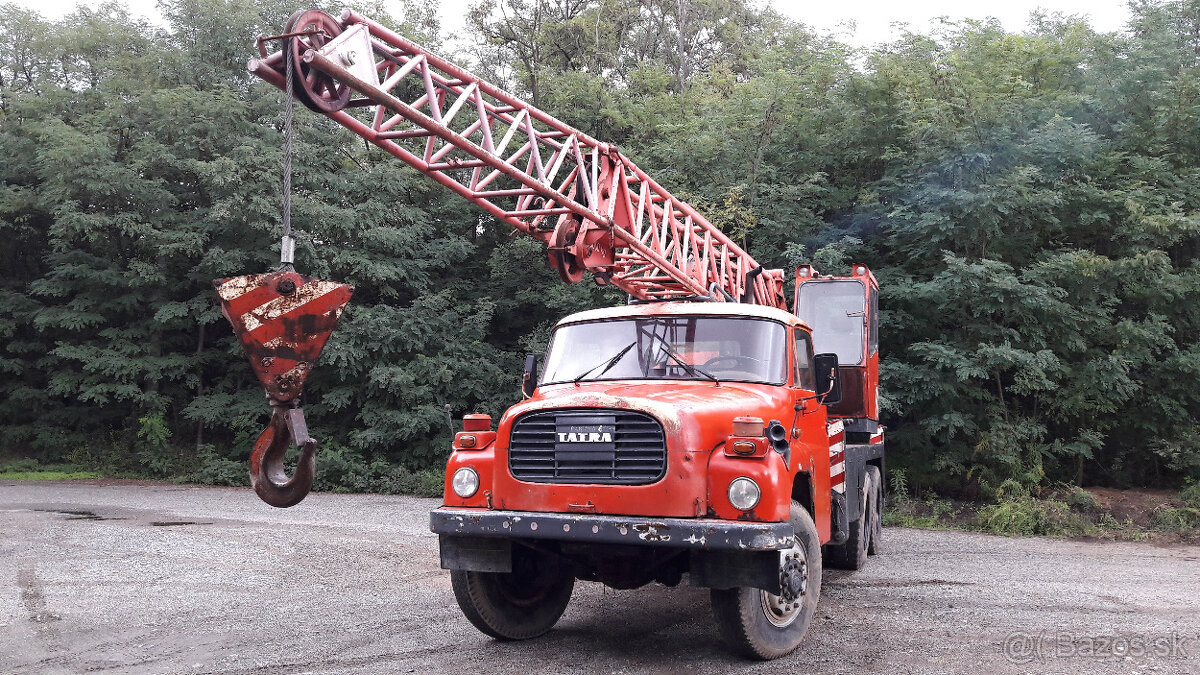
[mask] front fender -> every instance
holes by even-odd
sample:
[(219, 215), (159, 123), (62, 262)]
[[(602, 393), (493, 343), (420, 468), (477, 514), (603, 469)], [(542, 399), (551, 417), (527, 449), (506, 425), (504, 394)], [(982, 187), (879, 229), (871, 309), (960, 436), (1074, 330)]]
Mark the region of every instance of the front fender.
[[(789, 521), (791, 500), (791, 478), (780, 454), (771, 450), (764, 457), (735, 457), (727, 455), (720, 447), (711, 453), (708, 468), (708, 498), (710, 513), (716, 517), (731, 520), (743, 520), (765, 522)], [(730, 482), (742, 476), (752, 479), (760, 488), (762, 495), (758, 505), (750, 511), (743, 511), (735, 507), (729, 502), (728, 489)]]

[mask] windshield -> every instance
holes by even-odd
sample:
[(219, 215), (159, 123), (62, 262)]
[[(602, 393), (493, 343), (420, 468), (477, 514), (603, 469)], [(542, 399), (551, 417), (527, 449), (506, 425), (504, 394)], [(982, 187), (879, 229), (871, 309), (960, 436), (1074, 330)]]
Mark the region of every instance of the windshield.
[(863, 284), (857, 281), (809, 281), (800, 286), (797, 314), (812, 330), (814, 348), (817, 353), (836, 353), (840, 365), (855, 365), (863, 363), (865, 338), (865, 305), (866, 293)]
[(739, 381), (783, 384), (786, 376), (786, 331), (782, 324), (767, 320), (719, 317), (648, 317), (569, 324), (557, 329), (553, 334), (545, 366), (543, 384), (577, 381), (631, 379), (661, 379)]

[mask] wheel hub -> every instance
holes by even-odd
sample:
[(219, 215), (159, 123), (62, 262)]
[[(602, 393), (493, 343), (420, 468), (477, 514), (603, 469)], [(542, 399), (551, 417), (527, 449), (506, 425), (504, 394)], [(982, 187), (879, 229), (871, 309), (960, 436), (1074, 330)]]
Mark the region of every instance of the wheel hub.
[(799, 555), (785, 560), (780, 576), (781, 596), (784, 600), (790, 603), (795, 602), (806, 593), (808, 579), (807, 566), (804, 560), (799, 559)]
[(800, 614), (808, 583), (808, 573), (807, 562), (800, 546), (795, 546), (791, 549), (781, 552), (780, 575), (781, 593), (777, 595), (764, 591), (760, 591), (761, 604), (766, 618), (771, 624), (781, 628), (792, 624)]

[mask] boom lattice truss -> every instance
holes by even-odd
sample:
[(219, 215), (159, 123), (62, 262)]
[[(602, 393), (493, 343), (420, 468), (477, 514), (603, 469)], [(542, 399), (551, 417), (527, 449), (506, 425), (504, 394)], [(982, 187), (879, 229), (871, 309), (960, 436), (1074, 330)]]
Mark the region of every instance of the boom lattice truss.
[(347, 9), (338, 20), (316, 10), (293, 14), (283, 39), (283, 50), (268, 54), (260, 38), (260, 58), (250, 60), (249, 71), (286, 92), (289, 58), (292, 62), (293, 91), (296, 98), (481, 207), (518, 230), (547, 243), (550, 262), (565, 281), (576, 282), (590, 271), (598, 284), (613, 284), (639, 299), (665, 299), (698, 296), (784, 307), (781, 270), (763, 270), (747, 253), (688, 204), (676, 198), (612, 146), (596, 140), (374, 22)]

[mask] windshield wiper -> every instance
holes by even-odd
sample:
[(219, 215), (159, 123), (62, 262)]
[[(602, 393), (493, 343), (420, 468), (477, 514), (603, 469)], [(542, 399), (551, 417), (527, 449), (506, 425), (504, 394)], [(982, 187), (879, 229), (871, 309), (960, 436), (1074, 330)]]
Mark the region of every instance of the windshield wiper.
[(597, 365), (574, 378), (573, 382), (578, 383), (597, 369), (603, 367), (597, 375), (597, 377), (601, 376), (614, 366), (636, 345), (636, 340), (627, 345), (606, 362)]
[(719, 384), (719, 379), (710, 373), (692, 364), (685, 363), (681, 358), (665, 340), (655, 335), (661, 345), (665, 354), (673, 360), (687, 372), (694, 377), (699, 374)]

